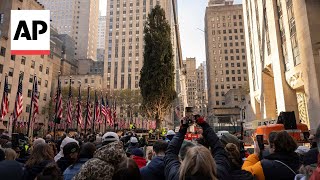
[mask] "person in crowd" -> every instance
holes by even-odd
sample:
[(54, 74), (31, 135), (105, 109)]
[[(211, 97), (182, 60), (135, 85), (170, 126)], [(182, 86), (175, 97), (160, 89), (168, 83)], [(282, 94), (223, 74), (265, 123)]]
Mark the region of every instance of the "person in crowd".
[(4, 160), (6, 159), (4, 158), (6, 158), (4, 149), (0, 148), (0, 162)]
[(54, 159), (52, 158), (54, 157), (53, 152), (49, 145), (45, 143), (43, 144), (39, 144), (35, 146), (30, 156), (25, 165), (25, 179), (28, 180), (34, 180), (42, 171), (49, 163), (53, 162)]
[(168, 142), (170, 142), (173, 138), (175, 134), (176, 133), (172, 130), (168, 130), (167, 134), (166, 135), (165, 141)]
[(36, 180), (63, 180), (63, 175), (62, 177), (61, 172), (59, 168), (56, 163), (52, 162), (54, 163), (49, 163), (37, 177)]
[(165, 179), (164, 171), (165, 165), (163, 160), (165, 155), (165, 152), (168, 146), (168, 144), (166, 141), (160, 140), (158, 141), (156, 141), (153, 145), (153, 152), (155, 156), (154, 157), (148, 165), (140, 169), (141, 175), (143, 180), (150, 180), (148, 179), (155, 180), (161, 180)]
[[(310, 178), (310, 180), (319, 180), (320, 178), (320, 153), (318, 153), (318, 162), (317, 167), (314, 171)], [(317, 142), (317, 147), (319, 152), (320, 150), (320, 124), (317, 129), (315, 137), (315, 141)]]
[(130, 152), (130, 158), (132, 158), (137, 164), (139, 168), (145, 167), (147, 162), (146, 161), (145, 157), (144, 159), (144, 154), (142, 150), (139, 148), (133, 148), (135, 149), (131, 149)]
[(130, 140), (127, 146), (127, 150), (126, 151), (128, 156), (130, 156), (130, 153), (132, 149), (139, 148), (139, 142), (137, 138), (133, 136), (130, 138)]
[(86, 180), (90, 179), (101, 180), (112, 180), (112, 178), (119, 164), (122, 162), (127, 158), (124, 150), (122, 142), (118, 141), (114, 141), (116, 142), (110, 142), (106, 145), (103, 146), (96, 151), (92, 159), (88, 160), (81, 168), (78, 174), (75, 175), (73, 179), (76, 180)]
[(60, 150), (58, 154), (54, 157), (54, 160), (57, 162), (60, 158), (64, 156), (63, 153), (63, 147), (67, 144), (71, 142), (76, 142), (78, 145), (78, 141), (75, 140), (75, 139), (67, 137), (65, 137), (62, 141), (60, 146)]
[(78, 159), (78, 157), (80, 149), (79, 145), (75, 142), (71, 142), (67, 144), (63, 147), (63, 152), (64, 156), (60, 158), (57, 162), (58, 167), (60, 168), (61, 172), (63, 172), (71, 165), (75, 163)]
[(10, 143), (10, 137), (6, 134), (2, 134), (0, 137), (0, 147), (4, 148), (9, 141)]
[(51, 134), (47, 134), (45, 138), (46, 143), (53, 142), (53, 140)]
[(133, 159), (129, 158), (125, 158), (125, 160), (124, 160), (118, 165), (116, 169), (117, 169), (112, 178), (112, 180), (141, 180), (141, 175), (139, 169), (139, 168)]
[(238, 146), (232, 143), (229, 143), (225, 145), (225, 149), (228, 155), (228, 157), (231, 167), (230, 173), (231, 179), (236, 180), (253, 180), (254, 178), (254, 176), (249, 172), (241, 169), (243, 164), (242, 156)]
[(116, 141), (119, 141), (119, 136), (114, 132), (108, 132), (104, 134), (102, 138), (102, 146), (103, 146)]
[(319, 152), (317, 145), (316, 139), (314, 135), (310, 135), (309, 139), (311, 146), (310, 150), (308, 152), (304, 153), (303, 158), (303, 164), (304, 166), (308, 166), (308, 165), (316, 167), (317, 163), (317, 159)]
[(88, 161), (89, 159), (93, 158), (94, 153), (96, 150), (96, 146), (92, 143), (88, 142), (90, 143), (85, 143), (81, 148), (79, 159), (78, 158), (77, 162), (70, 166), (65, 170), (63, 174), (64, 178), (64, 180), (71, 180), (80, 170), (80, 169), (84, 163)]
[(46, 143), (51, 147), (52, 151), (53, 150), (55, 156), (58, 152), (57, 151), (56, 143), (55, 145), (55, 143), (51, 141), (51, 142)]
[(203, 146), (198, 146), (190, 147), (187, 151), (185, 156), (182, 162), (179, 161), (178, 155), (186, 133), (189, 125), (188, 123), (188, 119), (184, 118), (181, 122), (180, 130), (174, 137), (170, 143), (167, 149), (166, 154), (164, 158), (165, 166), (165, 176), (167, 180), (171, 180), (200, 179), (206, 179), (210, 180), (219, 179), (229, 179), (229, 174), (230, 166), (227, 155), (219, 140), (219, 139), (213, 130), (205, 120), (201, 117), (196, 117), (196, 123), (203, 128), (203, 136), (209, 144), (211, 151), (207, 148)]
[(147, 165), (151, 162), (153, 155), (153, 154), (152, 150), (149, 150), (147, 154)]
[(285, 131), (281, 131), (276, 134), (274, 141), (274, 152), (271, 154), (265, 157), (260, 161), (259, 160), (260, 149), (256, 141), (255, 144), (254, 154), (250, 155), (245, 161), (241, 169), (251, 172), (258, 180), (273, 180), (271, 179), (291, 180), (295, 177), (299, 169), (300, 165), (299, 157), (295, 151), (297, 149), (297, 145), (293, 138)]
[(189, 141), (183, 141), (182, 145), (179, 152), (179, 157), (181, 161), (183, 161), (185, 157), (188, 150), (193, 147), (197, 145)]
[(4, 160), (0, 162), (0, 179), (7, 180), (24, 180), (24, 173), (22, 164), (16, 161), (12, 160)]
[(16, 152), (15, 150), (14, 152), (14, 150), (10, 148), (6, 148), (5, 150), (4, 148), (5, 155), (5, 159), (8, 160), (16, 160), (16, 159), (18, 156)]
[(33, 148), (39, 144), (43, 144), (47, 142), (42, 138), (36, 138), (38, 139), (34, 139), (32, 146)]

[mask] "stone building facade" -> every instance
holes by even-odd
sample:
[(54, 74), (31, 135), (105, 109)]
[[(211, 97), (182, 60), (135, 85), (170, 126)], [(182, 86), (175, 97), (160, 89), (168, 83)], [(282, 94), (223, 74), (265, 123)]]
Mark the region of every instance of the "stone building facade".
[(307, 124), (313, 130), (318, 126), (320, 117), (319, 111), (320, 107), (320, 80), (319, 76), (320, 70), (319, 58), (320, 40), (320, 36), (318, 32), (320, 28), (319, 20), (320, 14), (320, 1), (314, 0), (277, 0), (270, 3), (264, 3), (264, 1), (255, 1), (243, 0), (244, 21), (246, 37), (247, 55), (250, 87), (251, 105), (255, 115), (255, 119), (271, 119), (276, 118), (281, 111), (294, 111), (296, 116), (296, 121)]

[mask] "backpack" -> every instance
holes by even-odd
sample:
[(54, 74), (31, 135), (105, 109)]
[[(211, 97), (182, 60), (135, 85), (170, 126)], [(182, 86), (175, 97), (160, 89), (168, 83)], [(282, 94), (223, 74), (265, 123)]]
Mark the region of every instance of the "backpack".
[(230, 174), (232, 180), (256, 180), (256, 179), (250, 172), (243, 170), (233, 170)]

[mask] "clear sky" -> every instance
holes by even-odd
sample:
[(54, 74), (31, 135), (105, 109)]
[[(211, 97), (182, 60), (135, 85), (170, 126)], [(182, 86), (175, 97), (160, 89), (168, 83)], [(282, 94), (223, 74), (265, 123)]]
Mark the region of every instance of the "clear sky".
[[(182, 55), (184, 59), (187, 57), (196, 57), (197, 61), (197, 65), (206, 60), (205, 49), (204, 27), (204, 23), (205, 9), (208, 3), (208, 0), (178, 0), (179, 23), (182, 49)], [(100, 0), (100, 10), (102, 15), (106, 15), (106, 8), (107, 0)], [(243, 0), (235, 0), (235, 4), (240, 4)]]

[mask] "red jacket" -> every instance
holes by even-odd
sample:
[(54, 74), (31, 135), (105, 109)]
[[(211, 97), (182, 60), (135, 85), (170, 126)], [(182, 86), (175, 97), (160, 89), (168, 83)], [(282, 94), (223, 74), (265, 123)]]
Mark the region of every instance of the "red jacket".
[(139, 168), (145, 167), (147, 162), (146, 159), (144, 159), (143, 157), (135, 156), (134, 156), (131, 158), (135, 161)]
[(320, 152), (318, 155), (318, 165), (316, 169), (314, 171), (311, 177), (310, 176), (310, 180), (319, 180), (320, 178)]

